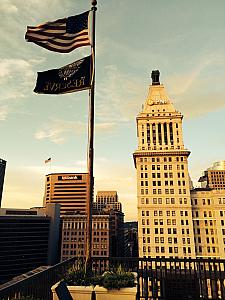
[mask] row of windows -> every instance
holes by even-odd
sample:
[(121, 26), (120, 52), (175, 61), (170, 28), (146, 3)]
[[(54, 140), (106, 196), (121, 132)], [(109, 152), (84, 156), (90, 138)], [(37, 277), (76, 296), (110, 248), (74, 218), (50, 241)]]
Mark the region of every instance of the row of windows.
[(65, 243), (61, 246), (65, 249), (74, 248), (79, 248), (77, 249), (84, 248), (84, 245), (80, 243), (78, 244), (68, 244), (70, 243), (66, 244)]
[[(157, 253), (165, 253), (165, 247), (161, 247), (155, 246), (157, 247), (151, 247), (154, 249), (153, 252), (155, 251)], [(171, 253), (178, 253), (178, 247), (168, 247), (168, 252)], [(191, 251), (191, 247), (183, 247), (183, 252), (184, 254), (189, 253), (190, 255)], [(151, 250), (151, 248), (149, 245), (148, 247), (144, 246), (143, 247), (143, 253), (147, 252), (147, 250), (150, 254)]]
[[(156, 144), (156, 140), (154, 134), (153, 136), (153, 142), (152, 140), (153, 144)], [(170, 144), (173, 145), (174, 145), (174, 140), (172, 139), (170, 139)], [(160, 134), (159, 136), (159, 144), (162, 145), (162, 140), (160, 140)], [(147, 142), (149, 146), (150, 144), (150, 139), (147, 138)], [(166, 145), (168, 145), (168, 140), (166, 139), (164, 139)], [(142, 144), (145, 144), (145, 141), (142, 137)], [(178, 139), (180, 138), (177, 138), (177, 142), (178, 144), (180, 140)]]
[[(141, 186), (146, 186), (151, 185), (148, 183), (152, 183), (153, 186), (159, 186), (163, 185), (163, 182), (159, 180), (158, 181), (152, 180), (154, 181), (141, 181)], [(166, 187), (167, 186), (169, 185), (172, 186), (174, 185), (174, 181), (172, 180), (169, 181), (167, 180), (166, 179), (164, 183)], [(181, 185), (185, 186), (185, 184), (186, 184), (184, 180), (182, 181), (178, 180), (177, 182), (178, 186), (182, 186)]]
[(94, 256), (107, 256), (107, 251), (98, 251), (94, 250), (93, 253)]
[(139, 161), (142, 162), (170, 162), (175, 161), (177, 162), (182, 161), (180, 162), (186, 161), (186, 157), (167, 157), (159, 158), (161, 157), (153, 158), (155, 157), (150, 158), (144, 157), (146, 158), (139, 158)]
[[(160, 165), (151, 165), (151, 169), (152, 170), (171, 170), (175, 169), (173, 167), (173, 165), (164, 165), (163, 164), (163, 168), (161, 168), (162, 166)], [(150, 168), (147, 167), (150, 167), (150, 165), (140, 165), (140, 169), (143, 170), (147, 170), (149, 169), (150, 171)], [(176, 164), (176, 169), (179, 170), (184, 170), (184, 166), (183, 164), (179, 165), (181, 164), (177, 165)], [(175, 165), (174, 166), (175, 168)]]
[[(175, 146), (175, 148), (171, 142), (171, 146), (170, 147), (166, 146), (162, 147), (163, 146), (158, 147), (157, 145), (157, 147), (155, 146), (151, 147), (150, 144), (151, 143), (148, 143), (148, 147), (141, 147), (141, 150), (164, 150), (164, 149), (166, 150), (170, 149), (168, 150), (173, 149), (178, 149), (182, 148), (179, 146)], [(144, 141), (141, 142), (144, 144)]]
[[(211, 243), (214, 244), (215, 242), (215, 237), (210, 237), (212, 238), (206, 237), (206, 239), (205, 239), (207, 244)], [(202, 243), (202, 238), (200, 237), (195, 237), (194, 239), (196, 244), (196, 241), (198, 243)], [(223, 239), (224, 241), (223, 242), (225, 243), (225, 238)]]
[[(63, 254), (62, 260), (63, 260), (70, 258), (67, 256), (69, 255), (77, 256), (76, 255), (82, 256), (84, 255), (84, 251), (82, 250), (77, 252), (76, 250), (63, 250), (63, 251), (62, 255)], [(107, 251), (102, 251), (94, 250), (93, 253), (94, 256), (107, 256)]]
[[(72, 237), (64, 237), (63, 239), (64, 243), (66, 241), (70, 242), (68, 241), (74, 241), (75, 242), (79, 241), (80, 243), (80, 238)], [(84, 236), (84, 233), (83, 234)]]
[(74, 231), (66, 232), (64, 231), (63, 233), (65, 237), (67, 235), (68, 237), (71, 233), (71, 236), (76, 235), (80, 235), (78, 236), (86, 234), (85, 233), (85, 231)]
[[(168, 239), (168, 243), (173, 244), (171, 243), (176, 244), (178, 243), (178, 239), (175, 237), (176, 238), (169, 237)], [(155, 237), (155, 243), (162, 243), (163, 245), (164, 241), (164, 237)]]
[[(142, 173), (141, 171), (140, 177), (143, 178), (147, 179), (148, 178), (152, 176), (152, 177), (152, 178), (156, 178), (160, 179), (161, 178), (161, 174), (163, 178), (168, 179), (166, 178), (170, 178), (172, 179), (174, 175), (174, 173), (172, 172), (167, 173), (167, 172), (163, 174), (159, 173), (152, 173), (150, 174), (146, 173)], [(185, 176), (184, 172), (180, 173), (179, 171), (177, 174), (178, 179), (179, 178), (184, 178)], [(150, 175), (151, 175), (151, 176), (147, 176)]]
[[(159, 108), (157, 111), (153, 109), (152, 108), (152, 112), (158, 112), (156, 111), (160, 112)], [(178, 123), (174, 123), (172, 124), (176, 124), (176, 128), (178, 128)], [(146, 114), (146, 116), (150, 116), (153, 114)], [(145, 125), (143, 124), (142, 124), (142, 128), (143, 130)], [(147, 126), (151, 125), (149, 124), (151, 123), (146, 123)], [(171, 113), (168, 113), (169, 116), (171, 116)], [(163, 109), (163, 112), (165, 112), (165, 109)]]
[(64, 255), (74, 255), (72, 256), (80, 255), (84, 255), (84, 251), (83, 250), (79, 251), (73, 250), (63, 250), (62, 253)]
[[(209, 205), (211, 204), (211, 199), (191, 199), (192, 206), (193, 205), (201, 205), (201, 204), (202, 203), (202, 205)], [(200, 203), (198, 202), (202, 202)]]
[[(152, 189), (152, 191), (149, 189), (143, 189), (142, 187), (141, 191), (141, 195), (156, 194), (162, 194), (162, 191), (164, 191), (164, 188), (163, 190), (161, 189)], [(165, 194), (174, 194), (175, 192), (175, 190), (173, 189), (167, 189), (166, 187), (165, 192)], [(185, 189), (178, 189), (178, 194), (186, 194), (187, 192), (187, 190)]]
[(109, 232), (103, 231), (102, 232), (96, 231), (98, 232), (94, 231), (93, 234), (94, 235), (98, 235), (96, 236), (103, 235), (107, 235), (108, 233)]
[[(164, 199), (160, 198), (152, 198), (154, 199), (148, 198), (141, 198), (141, 204), (164, 204), (164, 202), (167, 204), (176, 204), (177, 202), (175, 198), (168, 198)], [(187, 198), (179, 198), (179, 204), (187, 204)]]
[[(154, 228), (154, 234), (164, 234), (164, 228)], [(167, 228), (167, 234), (177, 234), (177, 229), (175, 228)], [(182, 232), (182, 235), (188, 235), (190, 234), (190, 230), (188, 228), (186, 229), (183, 228), (181, 232)], [(150, 234), (150, 228), (142, 228), (142, 233), (145, 234)]]
[(107, 242), (107, 238), (93, 238), (93, 242)]
[[(175, 219), (167, 219), (166, 222), (167, 225), (177, 225), (177, 220)], [(154, 225), (164, 225), (164, 223), (163, 219), (159, 220), (155, 219), (157, 220), (154, 220)], [(142, 225), (150, 225), (150, 220), (148, 219), (142, 219)], [(185, 225), (189, 225), (189, 220), (182, 220), (184, 219), (180, 220), (180, 224), (183, 226)]]
[[(178, 240), (177, 237), (168, 237), (167, 241), (168, 241), (169, 244), (178, 244)], [(156, 243), (161, 243), (162, 245), (165, 241), (165, 238), (163, 237), (157, 237), (157, 235), (154, 239), (155, 244)], [(182, 238), (182, 243), (185, 244), (190, 244), (190, 238)], [(143, 244), (148, 243), (150, 243), (150, 237), (143, 237)]]
[(99, 244), (94, 244), (93, 247), (93, 249), (99, 249), (99, 248), (103, 249), (107, 249), (107, 245), (103, 245), (102, 243), (101, 248)]
[[(212, 235), (216, 234), (216, 230), (212, 229), (205, 228), (205, 233), (206, 235), (211, 234)], [(199, 234), (200, 236), (201, 232), (201, 229), (199, 228), (194, 228), (194, 234), (197, 234), (195, 235)], [(225, 236), (225, 232), (224, 230), (224, 234)]]
[[(207, 246), (205, 249), (206, 249), (208, 253), (218, 253), (218, 248), (214, 247)], [(203, 247), (202, 246), (198, 246), (198, 248), (196, 245), (195, 249), (197, 253), (202, 253), (203, 251)]]
[[(205, 211), (203, 213), (204, 218), (205, 217), (212, 217), (213, 215), (212, 211), (207, 211), (209, 212)], [(202, 211), (200, 215), (200, 212), (198, 211), (192, 211), (192, 216), (194, 217), (198, 217), (202, 214)]]
[(208, 174), (212, 176), (210, 177), (216, 177), (214, 178), (223, 177), (224, 174), (225, 176), (225, 171), (213, 171), (213, 173), (211, 172)]
[[(63, 229), (86, 229), (86, 223), (82, 222), (63, 222)], [(92, 229), (108, 229), (108, 222), (93, 222), (92, 225)]]
[[(142, 216), (150, 216), (153, 211), (154, 216), (161, 216), (165, 215), (164, 213), (166, 213), (166, 217), (167, 216), (176, 216), (176, 211), (172, 210), (173, 211), (167, 210), (168, 211), (164, 212), (161, 210), (157, 211), (157, 210), (152, 211), (146, 210), (142, 210), (141, 212)], [(180, 211), (180, 216), (188, 216), (188, 211)], [(157, 220), (156, 218), (155, 220)]]

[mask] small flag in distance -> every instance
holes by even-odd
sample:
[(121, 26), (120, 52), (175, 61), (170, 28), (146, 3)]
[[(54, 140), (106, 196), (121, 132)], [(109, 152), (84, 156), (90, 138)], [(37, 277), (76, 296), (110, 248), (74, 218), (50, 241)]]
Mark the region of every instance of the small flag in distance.
[(81, 14), (74, 16), (57, 20), (52, 22), (47, 22), (43, 24), (36, 26), (28, 26), (25, 38), (28, 42), (32, 42), (51, 51), (63, 53), (68, 53), (79, 47), (90, 45), (89, 32), (89, 18), (90, 10)]
[(45, 160), (45, 164), (49, 163), (50, 161), (51, 163), (51, 158), (49, 158)]
[(42, 72), (38, 72), (37, 80), (36, 85), (34, 92), (42, 94), (61, 94), (74, 92), (91, 88), (92, 72), (92, 56), (88, 56), (81, 59), (58, 69), (54, 69)]

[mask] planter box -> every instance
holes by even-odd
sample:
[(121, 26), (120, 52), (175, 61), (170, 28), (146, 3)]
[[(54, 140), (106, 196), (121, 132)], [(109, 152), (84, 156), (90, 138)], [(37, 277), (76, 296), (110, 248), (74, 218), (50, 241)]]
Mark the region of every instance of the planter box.
[[(74, 300), (91, 300), (92, 291), (95, 289), (91, 286), (86, 286), (88, 287), (82, 286), (67, 286), (68, 289), (71, 295)], [(57, 287), (58, 283), (57, 283), (51, 288), (53, 295), (53, 300), (58, 300), (57, 293), (56, 295), (55, 288)]]
[(112, 289), (114, 290), (107, 290), (106, 288), (98, 286), (97, 285), (94, 289), (94, 290), (96, 294), (96, 300), (136, 300), (137, 289), (136, 287), (128, 288), (122, 288), (118, 290)]

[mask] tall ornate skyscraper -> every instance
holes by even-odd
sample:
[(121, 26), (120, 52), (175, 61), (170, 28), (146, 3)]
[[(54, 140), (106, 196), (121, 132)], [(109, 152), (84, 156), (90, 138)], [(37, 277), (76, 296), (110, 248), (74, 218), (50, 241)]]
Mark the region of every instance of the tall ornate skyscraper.
[(142, 110), (137, 117), (137, 125), (138, 149), (133, 153), (137, 176), (138, 221), (139, 253), (139, 257), (195, 257), (195, 251), (190, 194), (188, 167), (188, 157), (190, 152), (184, 148), (182, 130), (182, 114), (175, 109), (163, 86), (159, 80), (159, 71), (152, 71), (152, 85), (150, 85), (148, 95)]

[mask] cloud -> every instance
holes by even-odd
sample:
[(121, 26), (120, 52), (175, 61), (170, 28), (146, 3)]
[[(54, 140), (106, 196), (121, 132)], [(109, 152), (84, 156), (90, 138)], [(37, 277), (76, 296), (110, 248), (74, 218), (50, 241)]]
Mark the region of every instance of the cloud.
[(103, 80), (98, 84), (96, 89), (97, 105), (96, 113), (97, 119), (103, 122), (117, 122), (119, 118), (120, 122), (128, 122), (134, 118), (138, 111), (138, 99), (140, 99), (140, 103), (142, 103), (146, 92), (146, 87), (143, 87), (143, 84), (136, 78), (127, 75), (123, 73), (119, 70), (117, 66), (113, 65), (109, 65), (104, 68), (104, 73)]
[(203, 56), (196, 64), (194, 63), (193, 62), (193, 67), (189, 70), (184, 73), (174, 74), (168, 78), (167, 82), (173, 95), (177, 96), (187, 93), (185, 92), (190, 92), (193, 86), (200, 82), (205, 76), (208, 76), (209, 71), (208, 67), (213, 66), (224, 64), (224, 62), (225, 56), (217, 53), (213, 53)]
[(114, 122), (104, 122), (102, 123), (97, 123), (95, 127), (97, 128), (95, 129), (99, 132), (112, 130), (118, 125)]
[(11, 1), (7, 0), (1, 0), (0, 11), (1, 13), (5, 13), (10, 14), (19, 12), (18, 11), (18, 7), (17, 9), (16, 5), (12, 4)]
[[(34, 136), (37, 140), (48, 140), (54, 143), (59, 145), (65, 143), (71, 134), (76, 135), (74, 134), (79, 135), (85, 133), (87, 129), (87, 125), (83, 122), (77, 121), (71, 121), (60, 119), (54, 119), (56, 120), (51, 119), (47, 124), (44, 124), (42, 129), (37, 130)], [(110, 123), (104, 122), (106, 123), (96, 123), (95, 128), (96, 126), (96, 132), (101, 133), (107, 132), (112, 130), (116, 127), (116, 123), (112, 122)]]
[(18, 106), (23, 106), (23, 101), (20, 100), (30, 96), (32, 90), (31, 85), (33, 88), (33, 84), (35, 81), (35, 74), (32, 69), (32, 67), (35, 63), (34, 59), (30, 60), (16, 59), (10, 59), (4, 58), (0, 60), (0, 86), (1, 92), (0, 96), (1, 110), (2, 110), (1, 115), (1, 119), (5, 119), (8, 114), (12, 112), (17, 111), (18, 113)]
[(56, 144), (62, 144), (66, 142), (68, 134), (75, 133), (79, 133), (83, 132), (85, 128), (85, 124), (81, 122), (77, 121), (76, 122), (59, 119), (54, 119), (56, 120), (51, 119), (53, 120), (49, 120), (48, 124), (43, 125), (43, 129), (41, 129), (36, 132), (34, 136), (36, 139), (41, 140), (45, 139), (50, 141)]
[(7, 116), (8, 116), (9, 110), (8, 106), (4, 105), (5, 106), (0, 106), (0, 121), (2, 121), (6, 120)]
[(34, 73), (32, 70), (32, 64), (33, 62), (34, 64), (34, 60), (32, 60), (32, 63), (30, 61), (26, 61), (22, 59), (1, 59), (0, 62), (0, 82), (1, 84), (6, 82), (14, 78), (15, 74), (17, 74), (17, 76), (23, 75), (23, 80), (25, 80), (24, 84), (27, 84), (27, 80), (29, 80), (33, 79)]
[(62, 137), (63, 129), (57, 128), (49, 128), (45, 130), (39, 130), (39, 131), (35, 133), (35, 138), (39, 140), (47, 139), (56, 144), (60, 144), (64, 143), (65, 139)]
[(225, 106), (225, 89), (223, 83), (225, 79), (225, 71), (221, 72), (221, 67), (224, 66), (225, 68), (225, 55), (218, 53), (211, 53), (201, 58), (201, 60), (191, 70), (181, 73), (173, 75), (167, 80), (167, 85), (170, 91), (170, 93), (175, 100), (175, 105), (185, 116), (189, 118), (198, 116), (203, 115), (210, 112), (215, 111)]

